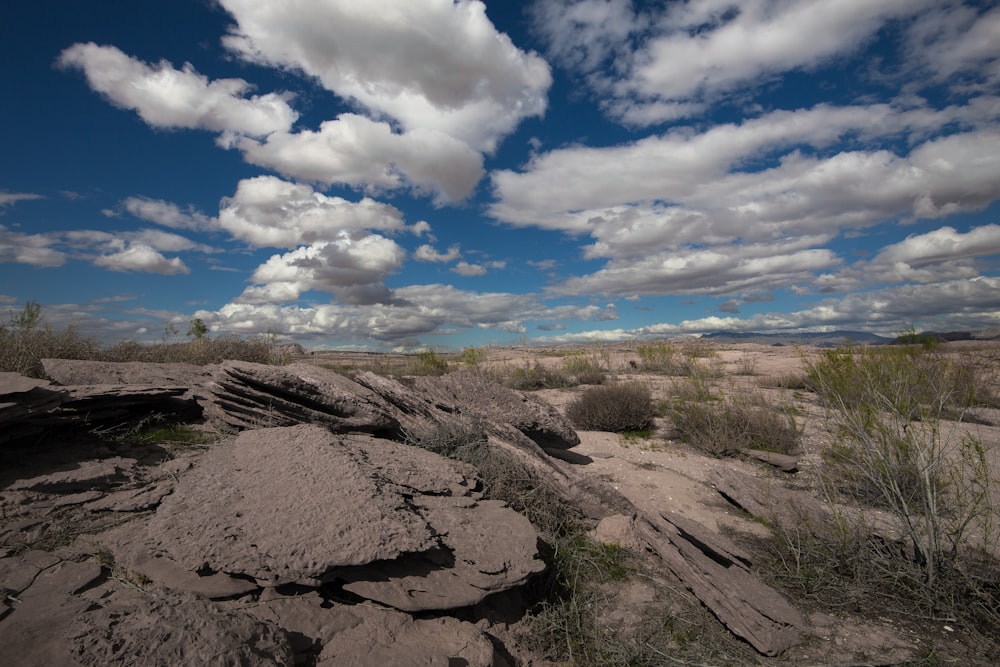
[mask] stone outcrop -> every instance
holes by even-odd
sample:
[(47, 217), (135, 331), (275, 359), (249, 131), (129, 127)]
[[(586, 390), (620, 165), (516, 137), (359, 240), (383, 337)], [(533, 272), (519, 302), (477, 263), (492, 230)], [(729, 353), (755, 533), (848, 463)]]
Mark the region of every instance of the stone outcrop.
[(256, 581), (261, 587), (294, 584), (315, 587), (328, 583), (344, 583), (344, 590), (407, 611), (454, 609), (475, 604), (491, 593), (516, 586), (545, 567), (537, 557), (537, 534), (527, 519), (498, 502), (481, 499), (470, 471), (447, 459), (422, 450), (361, 435), (339, 436), (314, 425), (250, 430), (208, 452), (147, 524), (146, 534), (154, 551), (173, 560), (189, 571), (220, 572)]
[(315, 366), (303, 363), (281, 367), (245, 362), (230, 361), (214, 367), (206, 388), (209, 395), (205, 402), (206, 416), (220, 427), (238, 430), (299, 424), (318, 424), (337, 432), (367, 432), (389, 437), (399, 436), (399, 425), (388, 413), (378, 397), (343, 375)]
[[(415, 619), (411, 613), (469, 608), (496, 592), (517, 588), (544, 568), (537, 555), (538, 535), (527, 519), (495, 500), (484, 499), (474, 469), (406, 443), (450, 420), (469, 420), (481, 426), (487, 445), (514, 455), (538, 483), (594, 521), (616, 514), (629, 536), (660, 556), (665, 566), (727, 626), (765, 655), (776, 655), (796, 641), (804, 622), (795, 609), (751, 573), (746, 556), (715, 533), (667, 512), (646, 514), (607, 484), (578, 472), (587, 459), (572, 452), (578, 435), (556, 409), (533, 396), (507, 389), (471, 371), (402, 381), (361, 372), (354, 380), (307, 363), (278, 367), (232, 361), (207, 368), (46, 362), (47, 373), (64, 386), (0, 374), (0, 434), (24, 434), (92, 419), (112, 423), (151, 413), (197, 414), (224, 432), (241, 432), (194, 458), (168, 461), (162, 452), (104, 452), (93, 460), (56, 462), (13, 479), (0, 470), (0, 500), (12, 508), (38, 502), (39, 516), (13, 516), (0, 529), (0, 585), (17, 600), (45, 592), (61, 605), (58, 648), (81, 664), (115, 663), (109, 647), (124, 647), (138, 662), (191, 663), (205, 658), (169, 639), (187, 634), (221, 647), (248, 646), (268, 664), (312, 663), (326, 665), (377, 664), (498, 664), (490, 643), (476, 627), (453, 618)], [(94, 569), (94, 561), (66, 560), (32, 566), (3, 545), (41, 540), (62, 512), (116, 526), (98, 534), (94, 548), (113, 554), (114, 564)], [(0, 637), (46, 632), (40, 607), (14, 602), (0, 609)], [(106, 591), (94, 602), (102, 579), (115, 572), (129, 573), (158, 588), (158, 602)], [(750, 512), (767, 503), (760, 490), (734, 478), (718, 478), (718, 489)], [(37, 652), (20, 664), (71, 664)], [(160, 650), (140, 642), (142, 636), (162, 641)], [(151, 631), (143, 624), (158, 616), (164, 623)], [(62, 571), (52, 588), (35, 588)], [(331, 595), (362, 604), (330, 603)]]

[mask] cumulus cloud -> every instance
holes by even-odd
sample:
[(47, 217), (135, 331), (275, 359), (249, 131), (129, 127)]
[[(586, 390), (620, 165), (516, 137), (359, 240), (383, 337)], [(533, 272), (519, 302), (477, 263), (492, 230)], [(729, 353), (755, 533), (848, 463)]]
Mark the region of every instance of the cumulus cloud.
[(511, 132), (523, 118), (543, 114), (551, 78), (547, 63), (537, 55), (520, 50), (487, 19), (485, 5), (477, 0), (384, 0), (375, 7), (348, 0), (298, 1), (291, 12), (287, 6), (250, 0), (220, 0), (236, 21), (223, 43), (237, 55), (252, 62), (304, 72), (341, 97), (355, 101), (376, 116), (390, 116), (408, 133), (417, 130), (448, 135), (478, 151), (493, 152), (499, 139)]
[[(335, 294), (339, 290), (380, 284), (384, 277), (398, 269), (405, 259), (405, 251), (391, 239), (375, 234), (341, 231), (334, 240), (316, 242), (284, 254), (274, 255), (255, 270), (250, 279), (255, 284), (244, 291), (237, 302), (248, 303), (286, 302), (296, 300), (302, 292), (317, 290)], [(357, 290), (344, 292), (354, 301), (363, 294), (374, 295), (384, 299), (388, 294), (385, 290), (368, 288), (367, 292)]]
[(465, 277), (485, 276), (491, 270), (498, 269), (502, 269), (506, 267), (506, 262), (502, 261), (493, 261), (480, 264), (475, 264), (464, 261), (460, 261), (456, 266), (452, 267), (451, 271)]
[(20, 263), (40, 267), (54, 267), (64, 265), (67, 256), (62, 252), (52, 247), (58, 242), (58, 237), (52, 234), (28, 234), (12, 231), (0, 224), (0, 263)]
[(354, 202), (316, 192), (307, 185), (291, 183), (272, 176), (260, 176), (239, 181), (234, 196), (222, 199), (217, 223), (234, 237), (257, 247), (275, 247), (294, 248), (300, 245), (341, 239), (344, 232), (354, 232), (367, 229), (389, 231), (401, 230), (405, 228), (401, 213), (396, 208), (367, 198)]
[[(837, 267), (835, 255), (821, 247), (846, 230), (859, 230), (893, 219), (908, 221), (943, 218), (956, 213), (980, 210), (1000, 196), (1000, 160), (993, 148), (1000, 140), (1000, 133), (983, 120), (999, 112), (959, 107), (936, 111), (871, 105), (852, 107), (820, 106), (805, 110), (772, 112), (740, 123), (715, 126), (700, 133), (676, 130), (623, 145), (601, 148), (571, 146), (535, 156), (520, 173), (505, 169), (492, 174), (496, 199), (490, 210), (495, 217), (513, 224), (590, 235), (594, 242), (584, 247), (584, 258), (611, 260), (603, 270), (567, 281), (556, 288), (573, 294), (594, 293), (629, 294), (628, 283), (634, 280), (644, 294), (672, 294), (684, 289), (706, 290), (715, 279), (699, 270), (706, 266), (718, 267), (716, 294), (734, 294), (746, 289), (798, 288), (809, 272)], [(761, 256), (749, 264), (741, 252), (771, 247), (783, 239), (800, 239), (813, 249), (799, 248), (792, 257), (774, 257), (775, 272), (757, 278), (739, 276), (742, 267), (760, 265)], [(915, 143), (907, 155), (881, 148), (831, 150), (837, 141), (873, 142), (901, 136), (933, 138)], [(967, 130), (934, 137), (949, 121), (967, 125)], [(794, 272), (780, 269), (791, 261), (802, 264)], [(753, 169), (745, 167), (762, 160), (769, 166)]]
[(298, 117), (288, 103), (288, 96), (271, 93), (246, 97), (251, 88), (249, 83), (241, 79), (222, 79), (211, 81), (186, 62), (179, 71), (166, 61), (151, 65), (131, 57), (114, 46), (102, 46), (91, 42), (74, 44), (59, 55), (58, 63), (61, 67), (78, 69), (83, 72), (91, 88), (119, 107), (136, 111), (145, 122), (153, 127), (176, 128), (193, 128), (260, 136), (289, 129)]
[(376, 121), (356, 114), (346, 113), (334, 120), (324, 121), (318, 131), (275, 132), (262, 141), (247, 137), (237, 138), (231, 145), (241, 150), (248, 162), (275, 170), (289, 177), (328, 184), (337, 183), (377, 191), (407, 187), (434, 195), (440, 202), (461, 200), (469, 196), (484, 173), (482, 155), (464, 143), (437, 130), (417, 129), (401, 133), (394, 132), (389, 123)]
[(126, 199), (121, 203), (121, 208), (137, 218), (175, 229), (195, 231), (211, 231), (217, 228), (217, 220), (191, 207), (184, 209), (173, 203), (145, 197), (134, 196)]
[(797, 0), (789, 3), (770, 0), (713, 0), (695, 3), (668, 3), (661, 8), (636, 10), (628, 0), (541, 0), (535, 13), (549, 54), (563, 66), (583, 74), (594, 89), (613, 96), (606, 107), (615, 117), (636, 125), (659, 123), (697, 113), (726, 93), (753, 86), (790, 71), (815, 69), (834, 57), (854, 52), (889, 21), (910, 16), (933, 4), (931, 0), (886, 0), (874, 3), (863, 0)]
[(572, 295), (601, 294), (627, 296), (635, 294), (654, 295), (693, 293), (727, 295), (749, 290), (769, 290), (812, 281), (815, 272), (835, 267), (841, 262), (830, 249), (809, 247), (811, 239), (805, 238), (769, 244), (736, 244), (708, 249), (686, 248), (625, 260), (614, 260), (592, 274), (570, 278), (551, 288), (554, 293)]
[(179, 257), (169, 259), (153, 248), (145, 244), (120, 240), (116, 240), (109, 243), (109, 253), (101, 255), (94, 260), (94, 264), (114, 271), (126, 271), (143, 272), (165, 275), (188, 274), (190, 270)]
[(912, 235), (897, 243), (886, 246), (869, 260), (856, 262), (838, 273), (822, 275), (817, 280), (817, 284), (836, 291), (844, 291), (866, 285), (900, 283), (927, 283), (977, 278), (983, 268), (980, 261), (1000, 255), (1000, 225), (990, 224), (971, 229), (964, 234), (947, 225), (926, 233)]
[(449, 263), (462, 257), (459, 244), (451, 245), (446, 252), (442, 253), (438, 252), (430, 244), (422, 244), (414, 253), (414, 258), (421, 261), (441, 263)]

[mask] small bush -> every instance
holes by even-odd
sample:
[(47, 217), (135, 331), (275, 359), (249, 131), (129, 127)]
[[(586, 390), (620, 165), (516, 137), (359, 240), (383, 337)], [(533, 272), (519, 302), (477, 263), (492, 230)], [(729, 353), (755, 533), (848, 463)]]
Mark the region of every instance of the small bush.
[(793, 416), (787, 411), (774, 410), (758, 393), (734, 389), (725, 394), (716, 394), (702, 378), (676, 384), (673, 400), (665, 403), (665, 411), (675, 427), (678, 438), (705, 452), (718, 457), (735, 455), (746, 449), (755, 449), (787, 454), (793, 453), (799, 449), (800, 434)]
[[(838, 437), (827, 458), (835, 483), (848, 499), (884, 508), (893, 514), (906, 546), (894, 556), (899, 562), (888, 569), (912, 569), (919, 574), (912, 582), (928, 604), (949, 596), (955, 580), (967, 580), (963, 560), (976, 542), (995, 548), (993, 531), (1000, 514), (990, 494), (994, 479), (986, 446), (960, 422), (965, 411), (984, 401), (978, 367), (969, 359), (949, 359), (929, 346), (846, 348), (829, 351), (808, 367), (809, 378), (827, 408)], [(1000, 610), (1000, 604), (994, 600), (994, 611)]]
[(448, 363), (442, 356), (431, 350), (427, 350), (418, 353), (415, 359), (408, 364), (406, 370), (406, 374), (411, 375), (442, 375), (446, 373), (448, 369)]
[(607, 370), (594, 355), (586, 356), (582, 354), (573, 354), (566, 358), (563, 363), (565, 371), (573, 376), (578, 384), (598, 385), (604, 383)]
[(567, 406), (566, 415), (574, 425), (581, 429), (607, 431), (619, 433), (646, 430), (652, 426), (655, 413), (649, 389), (646, 385), (638, 382), (631, 382), (589, 388)]
[(522, 391), (529, 391), (541, 389), (562, 388), (573, 386), (572, 380), (560, 370), (547, 367), (535, 361), (532, 365), (526, 364), (521, 367), (507, 368), (497, 372), (498, 381), (510, 388)]

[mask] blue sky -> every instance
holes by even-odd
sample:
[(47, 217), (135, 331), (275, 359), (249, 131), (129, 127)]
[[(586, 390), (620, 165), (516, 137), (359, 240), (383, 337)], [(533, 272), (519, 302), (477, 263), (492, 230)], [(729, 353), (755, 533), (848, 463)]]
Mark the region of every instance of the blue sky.
[(719, 331), (863, 330), (892, 335), (907, 329), (962, 330), (1000, 327), (1000, 8), (991, 2), (932, 0), (709, 0), (687, 2), (398, 0), (217, 0), (71, 2), (40, 0), (6, 7), (0, 25), (0, 309), (15, 312), (35, 300), (54, 327), (70, 324), (103, 340), (158, 340), (199, 316), (214, 334), (276, 333), (310, 346), (385, 350), (514, 343), (624, 340)]

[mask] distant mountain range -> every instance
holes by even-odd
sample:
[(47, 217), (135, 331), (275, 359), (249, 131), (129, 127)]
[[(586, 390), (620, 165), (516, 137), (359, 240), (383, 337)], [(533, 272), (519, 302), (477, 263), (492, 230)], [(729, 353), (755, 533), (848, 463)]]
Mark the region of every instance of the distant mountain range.
[[(706, 339), (721, 343), (753, 343), (769, 345), (811, 345), (825, 347), (835, 347), (846, 343), (869, 344), (890, 344), (898, 341), (899, 337), (887, 337), (860, 331), (837, 330), (829, 332), (805, 333), (768, 333), (720, 331), (702, 335)], [(922, 332), (917, 334), (918, 339), (930, 337), (943, 342), (967, 340), (1000, 340), (1000, 328), (986, 330), (958, 332)]]

